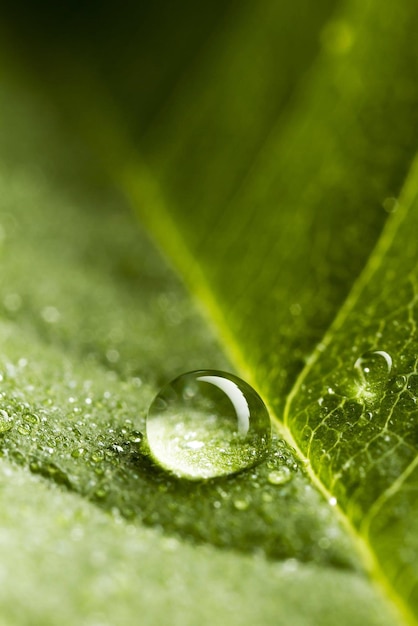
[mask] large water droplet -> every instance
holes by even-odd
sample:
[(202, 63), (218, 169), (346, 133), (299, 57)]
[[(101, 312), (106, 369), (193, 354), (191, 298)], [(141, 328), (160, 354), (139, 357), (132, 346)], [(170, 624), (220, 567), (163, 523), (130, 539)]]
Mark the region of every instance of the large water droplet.
[(358, 376), (359, 382), (364, 391), (372, 393), (376, 393), (387, 383), (392, 367), (392, 358), (387, 352), (380, 350), (366, 352), (357, 359), (354, 365)]
[(150, 407), (147, 420), (147, 438), (151, 453), (155, 460), (166, 469), (181, 477), (198, 480), (231, 474), (255, 465), (265, 458), (269, 447), (271, 432), (270, 419), (265, 405), (254, 389), (236, 376), (215, 370), (200, 370), (183, 374), (171, 382), (159, 392)]

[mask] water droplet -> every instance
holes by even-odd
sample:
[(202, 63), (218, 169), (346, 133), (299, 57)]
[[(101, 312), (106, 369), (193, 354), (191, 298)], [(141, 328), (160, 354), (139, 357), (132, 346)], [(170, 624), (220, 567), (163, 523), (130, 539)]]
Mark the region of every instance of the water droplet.
[(324, 550), (326, 550), (330, 548), (331, 542), (329, 538), (327, 537), (321, 537), (318, 542), (319, 547)]
[(277, 470), (273, 471), (268, 474), (268, 482), (273, 485), (281, 485), (286, 483), (291, 480), (292, 476), (290, 469), (286, 466), (284, 466)]
[(47, 306), (41, 311), (41, 315), (45, 322), (49, 323), (50, 324), (54, 324), (58, 322), (60, 318), (60, 313), (56, 307), (51, 306)]
[(111, 348), (113, 349), (110, 349), (106, 352), (106, 356), (107, 360), (111, 363), (116, 363), (119, 361), (120, 355), (118, 351), (118, 350)]
[(152, 403), (147, 417), (147, 440), (153, 457), (163, 467), (180, 477), (197, 480), (227, 475), (254, 466), (267, 456), (271, 433), (270, 419), (266, 407), (257, 393), (245, 382), (233, 375), (214, 370), (200, 370), (181, 375), (161, 390)]
[(91, 455), (91, 460), (95, 463), (99, 463), (103, 461), (105, 456), (103, 450), (95, 450)]
[(403, 389), (406, 385), (407, 380), (406, 376), (402, 375), (399, 375), (398, 377), (397, 375), (394, 381), (394, 387), (398, 390), (399, 390)]
[(101, 499), (105, 498), (108, 492), (106, 488), (102, 487), (99, 487), (94, 493), (95, 497), (99, 499)]
[(2, 434), (12, 429), (13, 425), (13, 420), (5, 410), (0, 410), (0, 434)]
[(330, 506), (336, 506), (337, 504), (337, 499), (334, 497), (330, 497), (328, 501)]
[(37, 424), (39, 421), (39, 417), (35, 414), (31, 413), (27, 413), (23, 415), (23, 419), (30, 424)]
[(360, 356), (354, 363), (354, 368), (356, 369), (361, 389), (364, 391), (374, 393), (378, 391), (387, 383), (392, 367), (392, 358), (387, 352), (379, 350), (374, 351), (369, 351)]
[(71, 456), (74, 458), (79, 458), (85, 453), (85, 449), (81, 447), (75, 449), (71, 452)]
[(387, 213), (393, 213), (397, 210), (398, 206), (398, 202), (397, 198), (393, 197), (388, 197), (383, 201), (382, 205), (384, 209)]
[(249, 504), (248, 500), (242, 499), (235, 499), (233, 503), (235, 508), (240, 511), (243, 511), (249, 508)]
[(30, 434), (31, 432), (31, 427), (27, 424), (20, 424), (17, 429), (20, 435), (26, 436)]

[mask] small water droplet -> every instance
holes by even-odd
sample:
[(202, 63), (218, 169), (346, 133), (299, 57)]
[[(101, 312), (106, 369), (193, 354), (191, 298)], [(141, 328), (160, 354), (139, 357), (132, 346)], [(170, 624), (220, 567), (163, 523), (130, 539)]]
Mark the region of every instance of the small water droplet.
[(50, 324), (54, 324), (58, 322), (60, 318), (60, 313), (56, 307), (51, 306), (47, 306), (41, 311), (41, 315), (45, 322), (49, 323)]
[(290, 306), (290, 311), (293, 316), (298, 316), (301, 314), (302, 310), (302, 308), (300, 304), (299, 303), (295, 303)]
[(106, 359), (111, 363), (117, 363), (119, 360), (120, 356), (119, 351), (113, 348), (110, 349), (106, 351)]
[(0, 410), (0, 434), (2, 434), (12, 429), (13, 425), (13, 420), (5, 410)]
[(30, 424), (37, 424), (39, 421), (39, 417), (35, 414), (31, 413), (27, 413), (23, 415), (23, 419)]
[(71, 456), (74, 458), (79, 458), (85, 453), (85, 449), (81, 447), (75, 449), (71, 452)]
[(17, 429), (20, 435), (26, 436), (30, 434), (31, 432), (31, 427), (27, 424), (20, 424)]
[(324, 550), (326, 550), (330, 548), (331, 542), (329, 538), (327, 537), (321, 537), (318, 542), (319, 547)]
[(406, 376), (402, 375), (399, 375), (398, 377), (397, 375), (394, 381), (394, 385), (396, 389), (400, 390), (404, 388), (406, 384), (407, 380)]
[(290, 469), (286, 466), (284, 466), (277, 470), (273, 471), (268, 474), (268, 482), (273, 485), (281, 485), (286, 483), (291, 480), (292, 476)]
[(142, 442), (143, 436), (141, 432), (137, 431), (133, 431), (130, 435), (130, 442), (134, 444), (138, 444)]
[(101, 499), (105, 498), (108, 492), (106, 488), (104, 487), (99, 487), (94, 493), (95, 497), (99, 499)]
[(374, 393), (378, 391), (387, 383), (392, 367), (392, 358), (387, 352), (380, 350), (366, 352), (357, 359), (354, 364), (362, 391)]
[(95, 450), (91, 455), (91, 460), (95, 463), (99, 463), (103, 461), (105, 456), (103, 450)]
[(271, 432), (270, 420), (266, 407), (257, 393), (246, 383), (234, 375), (214, 370), (200, 370), (181, 375), (161, 390), (152, 403), (147, 417), (147, 438), (152, 456), (163, 467), (180, 477), (198, 480), (231, 474), (255, 465), (265, 458), (269, 447)]
[(334, 497), (330, 497), (328, 501), (330, 506), (336, 506), (337, 504), (337, 499)]
[(242, 499), (235, 499), (233, 503), (235, 508), (240, 511), (243, 511), (249, 508), (249, 504), (248, 500)]
[(384, 209), (387, 213), (393, 213), (397, 210), (398, 206), (398, 201), (396, 197), (388, 197), (383, 201), (382, 205)]

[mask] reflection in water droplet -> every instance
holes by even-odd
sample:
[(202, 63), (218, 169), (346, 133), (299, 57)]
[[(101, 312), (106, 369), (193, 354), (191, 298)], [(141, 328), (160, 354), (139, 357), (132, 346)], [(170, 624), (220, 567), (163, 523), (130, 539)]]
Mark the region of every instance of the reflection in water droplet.
[(377, 351), (368, 351), (358, 358), (354, 364), (362, 390), (373, 394), (380, 390), (387, 382), (392, 368), (392, 357), (385, 351), (375, 350)]
[(153, 457), (161, 466), (179, 476), (190, 479), (204, 479), (231, 474), (255, 465), (265, 458), (269, 447), (271, 432), (270, 420), (266, 407), (257, 393), (245, 382), (233, 375), (213, 370), (201, 370), (187, 373), (175, 379), (160, 391), (150, 407), (147, 420), (147, 440)]

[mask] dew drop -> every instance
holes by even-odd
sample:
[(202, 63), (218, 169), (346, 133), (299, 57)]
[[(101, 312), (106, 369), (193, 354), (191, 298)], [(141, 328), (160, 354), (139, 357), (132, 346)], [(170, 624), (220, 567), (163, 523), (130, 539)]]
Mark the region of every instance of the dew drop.
[(30, 424), (36, 424), (39, 422), (39, 418), (36, 414), (30, 413), (25, 413), (27, 414), (23, 415), (23, 419)]
[(387, 213), (393, 213), (397, 210), (398, 206), (398, 202), (397, 198), (393, 197), (388, 197), (383, 201), (382, 205), (384, 209)]
[(234, 375), (214, 370), (198, 370), (181, 375), (162, 389), (152, 403), (148, 414), (146, 431), (148, 444), (153, 458), (164, 468), (180, 477), (196, 480), (228, 475), (253, 466), (262, 461), (267, 455), (271, 434), (270, 418), (263, 402), (253, 388)]
[(387, 352), (379, 350), (366, 352), (358, 358), (354, 364), (356, 370), (360, 385), (363, 389), (372, 393), (379, 391), (383, 385), (387, 383), (392, 367), (392, 358)]
[(2, 434), (12, 429), (13, 425), (13, 420), (5, 410), (0, 410), (0, 434)]
[(402, 375), (398, 375), (394, 380), (394, 384), (393, 382), (394, 387), (398, 390), (402, 390), (406, 386), (407, 380), (406, 376)]
[(292, 477), (290, 470), (287, 466), (283, 466), (282, 468), (271, 472), (268, 475), (268, 482), (273, 485), (281, 485), (286, 483), (290, 481)]
[(30, 434), (31, 432), (31, 428), (29, 425), (25, 424), (20, 424), (17, 429), (20, 435), (26, 436)]
[(71, 456), (74, 458), (79, 458), (85, 453), (85, 449), (81, 447), (75, 449), (71, 452)]
[(95, 450), (91, 455), (91, 459), (93, 463), (99, 463), (103, 461), (105, 456), (103, 450)]
[(243, 511), (249, 508), (249, 504), (248, 500), (242, 499), (235, 499), (233, 503), (235, 508), (240, 511)]
[(99, 499), (102, 499), (106, 497), (107, 493), (107, 489), (100, 487), (94, 493), (95, 497)]

